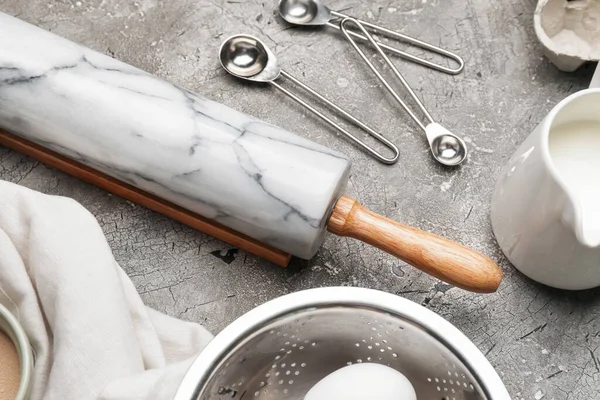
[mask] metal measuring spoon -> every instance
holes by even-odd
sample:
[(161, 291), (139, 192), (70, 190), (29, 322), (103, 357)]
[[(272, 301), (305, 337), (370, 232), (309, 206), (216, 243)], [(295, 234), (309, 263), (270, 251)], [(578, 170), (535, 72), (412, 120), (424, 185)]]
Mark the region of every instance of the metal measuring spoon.
[(279, 13), (287, 22), (298, 25), (325, 25), (334, 17), (342, 17), (342, 14), (332, 11), (318, 0), (279, 0)]
[[(466, 145), (463, 140), (435, 122), (433, 118), (406, 80), (398, 70), (372, 36), (366, 29), (361, 22), (353, 18), (346, 18), (339, 24), (342, 32), (348, 41), (396, 101), (409, 115), (421, 129), (425, 132), (434, 158), (439, 162), (447, 166), (455, 166), (463, 162), (467, 155)], [(354, 24), (367, 38), (370, 43), (384, 60), (398, 80), (404, 87), (425, 117), (425, 121), (419, 119), (415, 113), (409, 106), (400, 96), (392, 86), (360, 48), (350, 34), (352, 32), (347, 29), (348, 24)]]
[[(227, 72), (236, 77), (251, 81), (269, 83), (313, 113), (362, 148), (379, 161), (388, 164), (394, 164), (399, 158), (399, 150), (395, 145), (383, 136), (349, 113), (327, 99), (280, 68), (274, 54), (256, 37), (240, 34), (228, 38), (222, 45), (219, 52), (219, 59), (222, 66)], [(283, 87), (274, 81), (281, 76), (290, 80), (296, 85), (317, 98), (339, 113), (353, 124), (359, 127), (379, 141), (393, 152), (393, 157), (384, 156), (356, 137), (302, 99)]]
[(236, 35), (227, 39), (222, 45), (219, 52), (219, 57), (222, 67), (229, 73), (237, 77), (258, 82), (270, 82), (278, 78), (281, 73), (276, 57), (259, 39), (249, 35)]
[(462, 139), (455, 135), (439, 124), (434, 122), (427, 125), (425, 128), (426, 135), (430, 146), (433, 157), (442, 164), (448, 166), (455, 166), (461, 164), (465, 159), (467, 155), (466, 145)]
[[(279, 13), (283, 19), (292, 24), (313, 26), (326, 25), (335, 29), (341, 30), (340, 24), (331, 22), (332, 18), (341, 20), (349, 17), (348, 15), (335, 11), (331, 10), (319, 0), (279, 0)], [(460, 73), (464, 67), (464, 62), (461, 57), (449, 51), (417, 39), (402, 34), (378, 25), (372, 24), (366, 21), (357, 20), (364, 26), (383, 35), (401, 42), (408, 43), (450, 59), (457, 63), (458, 67), (454, 68), (450, 68), (413, 55), (396, 48), (387, 45), (379, 41), (376, 41), (381, 48), (400, 57), (442, 72), (454, 75)], [(356, 32), (349, 32), (350, 36), (365, 42), (369, 42), (368, 38)]]

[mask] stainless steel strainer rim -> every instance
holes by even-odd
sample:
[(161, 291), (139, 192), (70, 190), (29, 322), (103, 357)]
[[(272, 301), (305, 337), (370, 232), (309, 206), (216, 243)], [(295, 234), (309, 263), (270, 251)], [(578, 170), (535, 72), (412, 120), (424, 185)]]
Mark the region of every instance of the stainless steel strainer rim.
[(229, 325), (212, 340), (192, 364), (184, 377), (176, 394), (174, 400), (196, 400), (201, 390), (209, 379), (223, 357), (245, 338), (272, 321), (300, 310), (315, 308), (338, 306), (367, 307), (380, 310), (414, 322), (440, 341), (458, 357), (469, 369), (490, 400), (510, 400), (509, 394), (496, 371), (481, 352), (460, 330), (437, 314), (416, 303), (398, 296), (377, 290), (352, 287), (327, 287), (301, 291), (283, 296), (270, 301), (248, 312)]

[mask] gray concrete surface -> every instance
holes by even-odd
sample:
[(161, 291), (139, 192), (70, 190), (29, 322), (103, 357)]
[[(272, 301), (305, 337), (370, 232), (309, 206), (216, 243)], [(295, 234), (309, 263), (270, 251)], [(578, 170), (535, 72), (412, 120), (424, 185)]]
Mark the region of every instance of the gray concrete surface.
[[(365, 286), (398, 294), (436, 311), (463, 331), (487, 356), (502, 377), (514, 399), (600, 399), (600, 290), (572, 293), (550, 289), (528, 280), (508, 263), (494, 241), (489, 222), (490, 196), (501, 166), (541, 118), (563, 97), (585, 87), (592, 77), (592, 66), (571, 74), (559, 73), (542, 55), (531, 25), (535, 1), (429, 0), (329, 1), (331, 7), (380, 23), (456, 51), (466, 59), (465, 73), (453, 78), (400, 60), (397, 64), (436, 118), (467, 139), (472, 154), (464, 167), (449, 171), (433, 163), (419, 129), (383, 94), (369, 72), (339, 35), (327, 30), (290, 29), (275, 13), (274, 0), (0, 0), (1, 10), (134, 65), (180, 85), (351, 155), (354, 165), (348, 191), (367, 206), (387, 216), (465, 243), (499, 261), (506, 274), (498, 294), (475, 295), (446, 285), (378, 251), (354, 241), (329, 236), (318, 255), (311, 261), (294, 260), (288, 269), (283, 270), (182, 225), (6, 149), (0, 147), (0, 178), (48, 193), (75, 198), (97, 217), (121, 266), (127, 271), (147, 304), (173, 316), (204, 324), (215, 333), (245, 312), (267, 300), (296, 290), (329, 285)], [(285, 68), (366, 119), (402, 146), (402, 158), (396, 166), (379, 165), (270, 88), (243, 84), (224, 75), (217, 64), (216, 51), (224, 37), (241, 32), (259, 35), (276, 52)]]

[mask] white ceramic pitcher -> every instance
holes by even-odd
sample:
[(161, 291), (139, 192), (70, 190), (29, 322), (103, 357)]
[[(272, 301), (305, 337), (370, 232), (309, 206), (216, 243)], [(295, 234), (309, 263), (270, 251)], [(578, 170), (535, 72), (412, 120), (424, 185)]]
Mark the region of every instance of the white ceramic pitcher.
[(495, 236), (504, 253), (517, 269), (534, 280), (553, 287), (576, 290), (600, 286), (600, 88), (583, 90), (572, 95), (558, 104), (522, 144), (504, 169), (496, 186), (492, 202), (492, 224)]

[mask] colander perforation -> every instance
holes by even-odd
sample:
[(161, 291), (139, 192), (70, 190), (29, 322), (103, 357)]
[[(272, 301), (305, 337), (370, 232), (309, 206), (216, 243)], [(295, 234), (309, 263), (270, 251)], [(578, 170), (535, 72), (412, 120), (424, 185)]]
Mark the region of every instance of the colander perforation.
[[(436, 339), (424, 334), (413, 324), (407, 321), (400, 321), (389, 315), (381, 315), (373, 310), (351, 310), (352, 314), (363, 314), (353, 320), (348, 319), (350, 311), (340, 308), (329, 310), (314, 310), (310, 318), (280, 321), (276, 328), (263, 329), (255, 338), (255, 346), (249, 346), (226, 363), (218, 378), (222, 383), (215, 399), (230, 398), (264, 400), (302, 400), (307, 391), (321, 378), (339, 368), (356, 363), (374, 362), (395, 368), (410, 379), (420, 399), (451, 400), (487, 399), (476, 391), (471, 374), (450, 351), (442, 347)], [(338, 339), (339, 332), (355, 332), (353, 340)], [(414, 349), (427, 349), (426, 354), (418, 355)], [(250, 369), (239, 368), (243, 365)]]
[(259, 307), (231, 325), (211, 343), (190, 369), (182, 385), (194, 390), (192, 397), (176, 397), (176, 400), (249, 400), (302, 400), (308, 391), (321, 379), (340, 368), (357, 363), (377, 363), (391, 367), (405, 375), (414, 386), (418, 400), (511, 400), (505, 387), (483, 354), (461, 333), (449, 323), (421, 306), (393, 295), (360, 288), (326, 288), (292, 294)]

